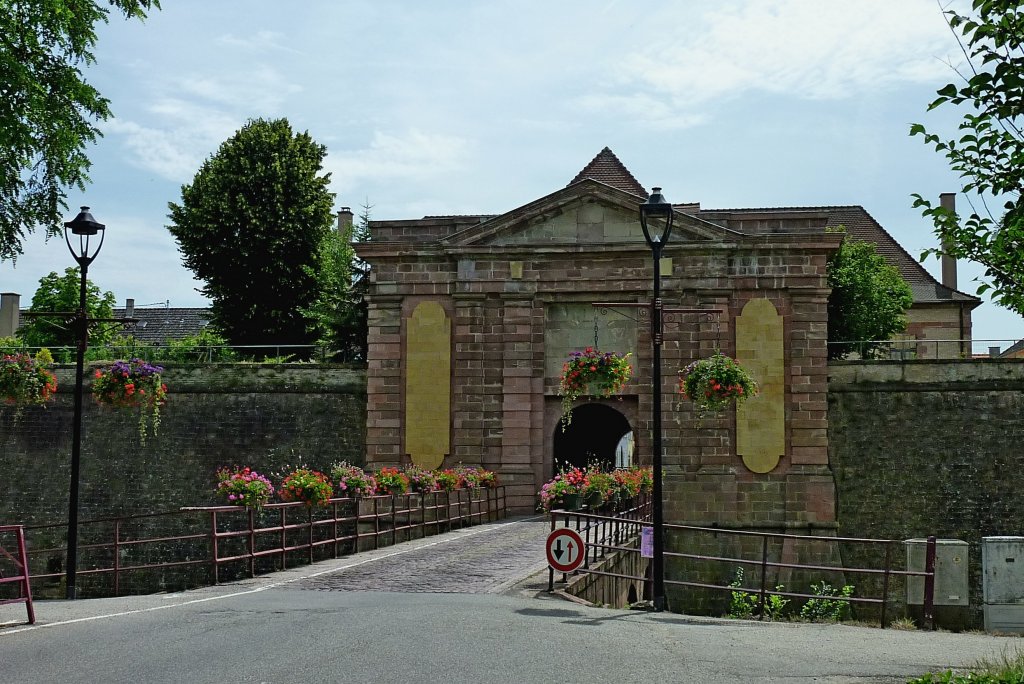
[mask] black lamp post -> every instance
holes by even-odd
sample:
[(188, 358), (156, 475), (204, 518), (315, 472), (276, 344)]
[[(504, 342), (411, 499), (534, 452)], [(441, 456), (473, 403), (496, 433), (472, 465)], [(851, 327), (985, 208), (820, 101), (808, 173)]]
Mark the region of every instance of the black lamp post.
[(652, 433), (653, 503), (653, 604), (656, 611), (663, 611), (666, 607), (666, 601), (664, 581), (664, 548), (662, 474), (662, 379), (661, 374), (662, 316), (663, 307), (660, 295), (660, 262), (663, 248), (670, 238), (673, 221), (673, 208), (661, 193), (661, 188), (655, 187), (651, 196), (640, 207), (640, 220), (645, 238), (652, 251), (654, 271), (651, 310), (652, 366), (652, 402), (653, 420)]
[[(88, 329), (89, 323), (86, 305), (88, 267), (98, 254), (102, 246), (105, 234), (105, 226), (97, 222), (89, 212), (89, 207), (82, 206), (80, 213), (71, 222), (65, 222), (64, 234), (69, 250), (80, 268), (80, 294), (79, 307), (75, 313), (72, 324), (77, 339), (76, 378), (74, 401), (71, 474), (67, 542), (66, 599), (76, 599), (78, 502), (80, 467), (81, 433), (84, 369), (84, 357), (88, 341)], [(99, 244), (91, 251), (90, 239), (99, 234)], [(78, 247), (72, 246), (71, 234), (78, 236)]]

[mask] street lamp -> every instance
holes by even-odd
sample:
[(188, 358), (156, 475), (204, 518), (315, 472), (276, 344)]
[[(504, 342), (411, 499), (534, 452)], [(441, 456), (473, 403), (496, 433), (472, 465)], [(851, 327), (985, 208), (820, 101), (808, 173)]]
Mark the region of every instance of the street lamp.
[(653, 604), (656, 611), (666, 610), (666, 601), (664, 579), (664, 548), (662, 474), (662, 379), (661, 374), (662, 316), (663, 305), (660, 295), (660, 264), (662, 251), (671, 234), (673, 221), (673, 208), (661, 193), (661, 188), (655, 187), (646, 202), (640, 205), (640, 220), (645, 239), (652, 251), (654, 272), (651, 311), (652, 365), (652, 400), (653, 422), (652, 430), (653, 508), (652, 514), (653, 534)]
[[(76, 336), (77, 345), (72, 444), (72, 454), (67, 543), (66, 599), (76, 599), (76, 589), (78, 502), (80, 467), (82, 406), (83, 398), (84, 358), (88, 340), (88, 329), (89, 323), (86, 305), (88, 267), (98, 254), (102, 246), (105, 235), (105, 225), (98, 223), (89, 212), (89, 207), (82, 206), (80, 212), (71, 222), (65, 222), (64, 234), (67, 245), (80, 270), (80, 293), (79, 306), (72, 320), (72, 326)], [(99, 234), (99, 243), (92, 252), (90, 240)], [(78, 237), (78, 248), (72, 245), (71, 234)]]

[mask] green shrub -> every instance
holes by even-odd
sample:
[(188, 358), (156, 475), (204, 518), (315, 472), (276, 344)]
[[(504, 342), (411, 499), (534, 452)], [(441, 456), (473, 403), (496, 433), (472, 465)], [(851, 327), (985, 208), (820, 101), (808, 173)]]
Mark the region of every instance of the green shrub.
[(844, 585), (840, 591), (823, 580), (811, 585), (812, 592), (820, 597), (809, 599), (800, 610), (800, 616), (807, 620), (815, 622), (837, 622), (851, 618), (850, 603), (848, 599), (853, 595), (854, 585)]
[[(731, 591), (729, 617), (740, 619), (758, 617), (759, 592), (753, 590)], [(766, 593), (764, 600), (763, 617), (769, 620), (779, 620), (783, 615), (784, 610), (790, 601), (782, 596)], [(734, 579), (728, 586), (738, 589), (742, 588), (744, 576), (743, 568), (736, 568)], [(777, 585), (774, 590), (778, 592), (784, 590), (784, 585)]]
[(227, 346), (227, 340), (209, 328), (205, 328), (196, 334), (176, 340), (169, 340), (166, 348), (162, 350), (162, 360), (177, 362), (230, 362), (238, 360), (238, 354)]

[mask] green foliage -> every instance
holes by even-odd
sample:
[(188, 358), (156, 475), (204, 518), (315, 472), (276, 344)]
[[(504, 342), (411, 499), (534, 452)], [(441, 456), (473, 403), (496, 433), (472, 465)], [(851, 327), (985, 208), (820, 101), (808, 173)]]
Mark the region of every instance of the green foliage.
[(182, 362), (230, 362), (237, 361), (239, 355), (231, 349), (225, 346), (227, 342), (222, 336), (209, 328), (204, 328), (199, 333), (175, 340), (168, 340), (167, 346), (158, 350), (156, 355), (161, 361)]
[(995, 660), (983, 659), (970, 668), (970, 672), (957, 674), (950, 670), (939, 673), (927, 673), (921, 677), (909, 680), (907, 684), (1024, 684), (1024, 655), (1019, 651), (1011, 653), (1005, 652)]
[(332, 195), (328, 190), (329, 174), (320, 174), (326, 149), (305, 133), (294, 133), (287, 119), (267, 120), (250, 120), (205, 161), (190, 185), (182, 186), (182, 204), (169, 203), (170, 230), (177, 242), (185, 265), (205, 284), (200, 291), (211, 299), (212, 321), (234, 345), (309, 344), (317, 337), (302, 311), (311, 308), (321, 291), (316, 274), (320, 271), (325, 241), (332, 225)]
[(906, 329), (907, 321), (905, 313), (913, 301), (911, 290), (896, 268), (888, 264), (883, 257), (877, 254), (874, 243), (855, 240), (847, 237), (828, 263), (828, 283), (832, 290), (828, 300), (828, 337), (830, 358), (840, 358), (856, 350), (865, 358), (873, 356), (886, 340)]
[[(52, 272), (40, 279), (38, 288), (32, 298), (30, 312), (72, 312), (78, 309), (80, 301), (80, 272), (76, 267), (65, 268), (64, 275)], [(76, 334), (72, 327), (59, 317), (46, 316), (42, 317), (25, 317), (16, 334), (28, 347), (49, 347), (72, 346), (76, 345)], [(86, 295), (86, 313), (89, 318), (112, 318), (115, 299), (112, 292), (101, 292), (100, 288), (87, 280)], [(101, 345), (112, 339), (115, 333), (113, 325), (90, 325), (89, 336), (89, 345)]]
[[(847, 599), (853, 595), (854, 585), (844, 585), (841, 590), (838, 590), (823, 580), (810, 586), (813, 593), (823, 598), (811, 598), (801, 607), (800, 616), (807, 620), (817, 622), (837, 622), (850, 619), (850, 603)], [(827, 597), (841, 597), (839, 598), (825, 598)]]
[(330, 232), (321, 244), (319, 251), (319, 271), (306, 266), (307, 273), (317, 279), (319, 290), (318, 295), (310, 307), (302, 309), (317, 337), (315, 342), (327, 348), (328, 358), (341, 361), (360, 361), (366, 359), (367, 331), (367, 307), (364, 297), (368, 280), (365, 264), (357, 259), (351, 243), (368, 235), (369, 206), (365, 206), (358, 225), (353, 225), (346, 233)]
[[(969, 61), (969, 68), (960, 74), (960, 84), (948, 83), (937, 91), (938, 97), (929, 104), (928, 111), (947, 105), (966, 106), (957, 137), (951, 139), (928, 131), (923, 124), (912, 124), (909, 134), (922, 136), (924, 142), (943, 155), (962, 180), (961, 191), (972, 204), (971, 212), (965, 219), (915, 194), (914, 206), (932, 221), (941, 247), (926, 250), (921, 258), (944, 253), (981, 264), (986, 270), (977, 290), (978, 295), (990, 290), (996, 303), (1024, 315), (1024, 206), (1021, 202), (1021, 191), (1024, 186), (1024, 141), (1021, 103), (1024, 99), (1024, 61), (1019, 57), (1024, 37), (1024, 9), (1017, 0), (974, 0), (970, 12), (946, 10), (946, 19)], [(1002, 215), (993, 215), (991, 206), (1002, 205)]]
[[(759, 592), (748, 590), (746, 591), (731, 591), (729, 617), (739, 619), (746, 619), (758, 616)], [(782, 596), (765, 593), (763, 610), (764, 617), (769, 620), (777, 620), (782, 617), (785, 609), (790, 601)], [(739, 567), (735, 571), (734, 580), (727, 586), (739, 589), (743, 587), (744, 573), (743, 568)], [(784, 585), (777, 585), (774, 591), (779, 592), (784, 590)]]
[[(83, 191), (91, 164), (84, 151), (101, 134), (94, 123), (110, 118), (109, 101), (83, 79), (81, 66), (93, 63), (97, 23), (107, 22), (110, 9), (93, 0), (84, 0), (71, 3), (60, 0), (0, 0), (0, 147), (4, 152), (0, 157), (0, 260), (14, 259), (23, 252), (21, 241), (39, 225), (50, 235), (60, 234), (66, 204), (65, 189), (73, 187)], [(158, 0), (108, 0), (108, 4), (127, 18), (144, 19), (149, 9), (161, 7)]]
[(0, 355), (10, 355), (21, 352), (27, 351), (27, 345), (21, 340), (15, 337), (0, 337)]

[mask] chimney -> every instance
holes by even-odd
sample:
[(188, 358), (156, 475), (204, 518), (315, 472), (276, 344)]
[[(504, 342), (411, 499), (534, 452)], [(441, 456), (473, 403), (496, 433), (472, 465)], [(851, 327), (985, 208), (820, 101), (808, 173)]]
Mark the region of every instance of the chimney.
[(19, 318), (20, 312), (20, 295), (17, 293), (8, 292), (6, 293), (0, 293), (0, 337), (13, 337), (20, 324)]
[[(957, 263), (955, 258), (944, 253), (941, 255), (941, 281), (944, 286), (953, 290), (957, 290)], [(955, 214), (955, 193), (940, 193), (940, 203), (941, 207)], [(943, 253), (946, 250), (947, 242), (942, 245)]]
[(134, 298), (126, 298), (125, 314), (124, 318), (134, 318), (134, 312), (135, 302)]
[(338, 226), (338, 232), (344, 236), (350, 236), (352, 231), (354, 215), (350, 207), (343, 207), (337, 212)]

